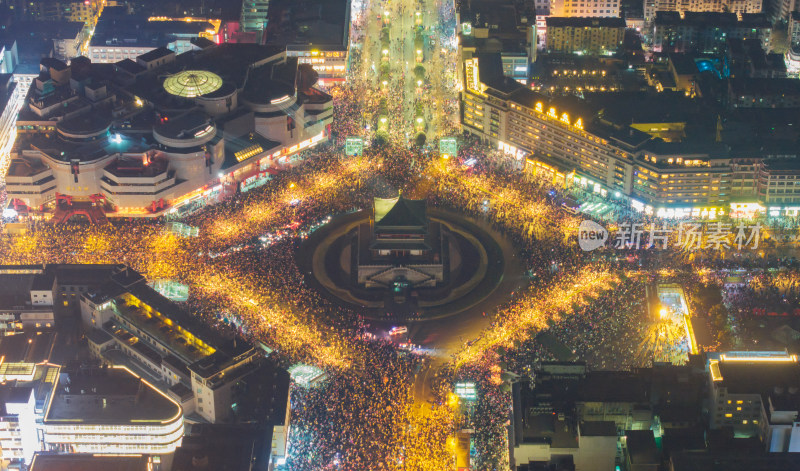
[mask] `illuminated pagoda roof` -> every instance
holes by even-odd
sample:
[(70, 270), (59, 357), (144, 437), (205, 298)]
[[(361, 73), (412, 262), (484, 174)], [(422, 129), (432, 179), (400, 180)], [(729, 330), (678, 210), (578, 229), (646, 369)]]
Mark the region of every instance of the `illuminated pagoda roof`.
[(426, 212), (426, 200), (413, 200), (404, 198), (400, 196), (396, 198), (374, 198), (374, 221), (376, 227), (426, 227), (428, 223)]
[(223, 82), (221, 77), (209, 71), (195, 70), (187, 70), (177, 73), (166, 78), (163, 84), (164, 89), (170, 94), (187, 98), (191, 98), (208, 94), (217, 90), (222, 86)]

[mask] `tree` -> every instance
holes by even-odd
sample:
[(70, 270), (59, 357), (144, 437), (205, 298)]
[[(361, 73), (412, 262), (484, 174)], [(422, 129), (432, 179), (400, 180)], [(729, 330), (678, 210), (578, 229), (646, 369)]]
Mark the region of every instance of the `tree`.
[(728, 310), (724, 305), (720, 303), (713, 306), (709, 311), (709, 320), (718, 342), (722, 345), (730, 345), (733, 339), (732, 338), (731, 327)]
[(425, 79), (425, 70), (424, 66), (420, 65), (417, 65), (413, 70), (416, 80), (421, 81)]
[(426, 140), (426, 135), (423, 133), (419, 133), (416, 137), (415, 142), (416, 146), (421, 147), (425, 144)]

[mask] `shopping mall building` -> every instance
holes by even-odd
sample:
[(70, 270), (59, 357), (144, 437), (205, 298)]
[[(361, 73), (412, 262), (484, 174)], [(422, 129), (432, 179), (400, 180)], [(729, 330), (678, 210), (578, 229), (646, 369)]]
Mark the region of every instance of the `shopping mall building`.
[(332, 119), (332, 98), (314, 87), (318, 75), (307, 66), (298, 66), (297, 58), (287, 57), (284, 49), (245, 44), (203, 45), (179, 55), (163, 47), (138, 57), (135, 61), (128, 59), (112, 64), (93, 64), (88, 58), (74, 58), (69, 65), (49, 59), (32, 85), (17, 122), (17, 136), (6, 182), (10, 206), (19, 212), (36, 215), (54, 212), (59, 220), (83, 213), (91, 219), (109, 216), (156, 216), (167, 212), (184, 213), (237, 192), (244, 192), (263, 184), (298, 157), (298, 153), (327, 140)]
[[(655, 110), (663, 118), (656, 122), (639, 121), (626, 117), (624, 121), (610, 108), (622, 106), (607, 99), (602, 108), (590, 101), (573, 96), (553, 97), (546, 96), (503, 76), (496, 56), (488, 55), (464, 60), (461, 120), (463, 129), (507, 153), (521, 167), (546, 176), (562, 187), (580, 186), (587, 191), (613, 200), (624, 201), (640, 211), (664, 217), (710, 218), (729, 213), (734, 216), (751, 217), (758, 213), (774, 216), (797, 216), (800, 209), (800, 166), (796, 163), (796, 147), (783, 145), (778, 140), (744, 146), (734, 146), (724, 143), (722, 117), (712, 116), (705, 139), (686, 139), (686, 135), (694, 132), (686, 122), (670, 118), (666, 112)], [(588, 72), (564, 70), (564, 74)]]

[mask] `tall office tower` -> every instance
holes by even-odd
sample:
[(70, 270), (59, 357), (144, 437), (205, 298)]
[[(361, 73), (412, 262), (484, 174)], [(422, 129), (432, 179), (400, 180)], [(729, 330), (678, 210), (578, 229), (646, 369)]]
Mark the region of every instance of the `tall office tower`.
[(241, 14), (241, 28), (243, 32), (262, 32), (266, 29), (269, 0), (243, 0)]

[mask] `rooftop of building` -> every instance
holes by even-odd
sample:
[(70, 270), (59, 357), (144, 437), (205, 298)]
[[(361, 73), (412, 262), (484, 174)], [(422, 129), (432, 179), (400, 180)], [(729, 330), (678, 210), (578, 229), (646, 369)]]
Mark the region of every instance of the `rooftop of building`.
[(148, 52), (137, 57), (137, 61), (140, 60), (146, 63), (152, 62), (154, 61), (168, 56), (175, 55), (175, 52), (163, 46), (160, 46)]
[(547, 27), (565, 27), (588, 28), (596, 27), (613, 28), (626, 28), (626, 23), (624, 18), (614, 17), (553, 17), (551, 16), (546, 18), (546, 23)]
[(235, 418), (238, 423), (247, 423), (267, 427), (287, 424), (287, 409), (289, 405), (291, 378), (288, 372), (269, 358), (258, 362), (258, 366), (236, 382), (243, 386), (235, 398), (236, 405), (234, 409)]
[(148, 423), (168, 423), (180, 418), (182, 413), (180, 406), (140, 378), (124, 368), (113, 367), (77, 371), (63, 372), (49, 409), (44, 419), (46, 423), (66, 425), (70, 423), (93, 424), (112, 424), (142, 426)]
[(674, 69), (677, 75), (695, 75), (699, 73), (699, 70), (693, 57), (687, 54), (679, 53), (670, 53), (668, 56), (668, 60)]
[(460, 13), (461, 21), (471, 23), (474, 28), (488, 28), (498, 31), (502, 31), (507, 34), (517, 32), (518, 25), (535, 23), (536, 12), (533, 3), (520, 3), (512, 4), (503, 0), (469, 0), (460, 4)]
[[(57, 161), (68, 162), (72, 160), (78, 160), (82, 162), (89, 162), (104, 158), (117, 153), (140, 153), (151, 149), (152, 138), (145, 136), (129, 137), (121, 136), (118, 142), (115, 136), (108, 136), (92, 141), (75, 142), (64, 139), (57, 132), (47, 135), (39, 133), (21, 134), (15, 143), (15, 148), (19, 151), (28, 149), (41, 151), (52, 159)], [(27, 173), (29, 169), (23, 166), (14, 167)], [(15, 173), (9, 171), (9, 175), (20, 176)]]
[[(3, 363), (0, 367), (0, 374), (4, 379), (0, 387), (4, 391), (2, 396), (13, 402), (27, 402), (30, 397), (30, 392), (33, 392), (36, 412), (41, 414), (49, 402), (50, 397), (53, 393), (59, 377), (60, 367), (46, 363)], [(14, 389), (20, 389), (22, 392), (13, 392)]]
[(50, 454), (38, 452), (34, 455), (28, 471), (106, 471), (110, 470), (119, 471), (146, 471), (151, 468), (147, 466), (149, 457), (141, 455), (117, 456), (106, 456), (99, 454)]
[(106, 7), (98, 21), (89, 46), (96, 47), (110, 46), (115, 47), (160, 47), (176, 39), (176, 35), (188, 36), (195, 36), (204, 31), (213, 28), (211, 24), (199, 22), (171, 21), (148, 21), (147, 16), (139, 15), (117, 15), (113, 8)]
[[(729, 157), (728, 148), (726, 144), (709, 139), (685, 140), (681, 142), (667, 142), (660, 139), (652, 139), (645, 144), (642, 148), (652, 154), (664, 156), (678, 156), (686, 158), (690, 157), (694, 160), (698, 160), (705, 161), (713, 159), (723, 159)], [(655, 165), (662, 168), (678, 168), (685, 167), (690, 168), (689, 166), (676, 163), (672, 164), (667, 161), (659, 160)]]
[(426, 201), (407, 199), (401, 195), (396, 198), (374, 198), (374, 223), (375, 227), (400, 227), (407, 226), (412, 227), (423, 226), (427, 226), (428, 222), (426, 211)]
[(268, 10), (268, 18), (266, 32), (266, 44), (283, 46), (292, 45), (301, 45), (307, 47), (313, 47), (325, 45), (346, 46), (348, 41), (348, 30), (350, 10), (347, 0), (304, 0), (302, 8), (298, 8), (295, 0), (270, 0)]
[(685, 11), (682, 18), (680, 11), (656, 11), (655, 22), (656, 26), (679, 25), (691, 25), (697, 27), (719, 28), (720, 27), (744, 27), (767, 28), (771, 26), (765, 14), (742, 14), (742, 18), (740, 21), (736, 13), (710, 12), (701, 12)]
[(587, 421), (580, 423), (579, 427), (581, 436), (610, 436), (617, 437), (617, 429), (614, 421)]
[(236, 340), (224, 350), (216, 351), (197, 360), (188, 367), (191, 372), (202, 378), (207, 379), (214, 377), (224, 370), (228, 370), (223, 375), (216, 379), (221, 381), (212, 381), (209, 387), (216, 388), (230, 380), (246, 375), (259, 368), (259, 363), (254, 361), (243, 364), (243, 360), (250, 358), (258, 354), (249, 343)]
[[(618, 124), (629, 123), (684, 123), (697, 120), (701, 115), (705, 118), (712, 119), (712, 113), (698, 101), (685, 96), (683, 92), (664, 91), (660, 93), (636, 92), (602, 93), (583, 93), (586, 102), (597, 107), (602, 118), (610, 122)], [(713, 115), (714, 120), (717, 115)]]
[(46, 362), (50, 360), (56, 339), (56, 332), (28, 332), (19, 334), (0, 337), (0, 358), (4, 359), (2, 364), (23, 363), (36, 364)]
[(86, 333), (86, 337), (89, 342), (99, 345), (101, 345), (113, 340), (112, 336), (103, 330), (97, 328), (93, 328)]
[[(251, 158), (250, 154), (257, 155), (270, 151), (280, 146), (279, 142), (270, 140), (255, 132), (251, 132), (246, 135), (238, 137), (230, 138), (225, 140), (225, 159), (221, 169), (228, 169), (240, 163), (240, 157), (243, 161)], [(242, 112), (248, 113), (248, 110), (242, 108)]]
[(628, 430), (625, 432), (627, 449), (632, 465), (656, 465), (660, 464), (659, 451), (657, 447), (653, 432), (652, 430)]
[(800, 456), (796, 453), (769, 453), (762, 451), (727, 451), (686, 451), (674, 453), (670, 460), (670, 469), (676, 471), (715, 471), (719, 470), (732, 471), (783, 471), (791, 469), (800, 469)]
[(39, 37), (51, 40), (56, 39), (76, 39), (81, 32), (84, 26), (83, 22), (61, 21), (56, 20), (46, 21), (18, 21), (13, 22), (7, 27), (0, 30), (0, 41), (16, 39), (22, 36), (33, 37)]
[(205, 129), (209, 126), (213, 126), (213, 122), (211, 118), (204, 113), (200, 113), (196, 112), (188, 112), (178, 115), (170, 117), (169, 120), (162, 123), (158, 123), (154, 128), (154, 132), (161, 136), (172, 139), (193, 139), (196, 133)]
[(729, 85), (734, 96), (763, 95), (777, 95), (784, 96), (788, 95), (795, 96), (800, 94), (800, 81), (793, 78), (765, 78), (743, 77), (734, 77), (729, 80)]
[(35, 275), (31, 274), (2, 274), (0, 277), (0, 308), (5, 309), (11, 309), (17, 307), (24, 307), (30, 303), (30, 292)]
[(30, 401), (34, 393), (33, 388), (26, 386), (21, 386), (15, 387), (12, 385), (0, 385), (0, 415), (4, 416), (9, 414), (8, 405), (13, 404), (24, 404)]
[(254, 461), (260, 461), (257, 457), (264, 457), (265, 447), (271, 446), (272, 428), (247, 424), (228, 425), (220, 424), (193, 424), (187, 427), (187, 433), (183, 440), (181, 445), (175, 452), (172, 469), (178, 471), (188, 471), (196, 469), (192, 462), (207, 462), (207, 469), (216, 470), (228, 469), (233, 470), (248, 470)]
[(729, 394), (760, 394), (767, 396), (777, 390), (789, 391), (793, 390), (797, 393), (800, 388), (800, 363), (793, 361), (720, 361), (718, 364), (721, 380), (714, 383), (726, 388)]
[[(201, 51), (194, 51), (178, 55), (175, 60), (137, 77), (136, 83), (128, 87), (129, 91), (155, 104), (157, 108), (173, 109), (183, 107), (185, 110), (194, 106), (192, 101), (168, 93), (162, 86), (166, 77), (187, 70), (207, 71), (214, 74), (222, 79), (223, 84), (227, 83), (238, 89), (242, 89), (246, 84), (255, 90), (264, 89), (268, 84), (257, 83), (257, 74), (262, 73), (269, 77), (272, 73), (273, 62), (282, 59), (282, 49), (275, 47), (270, 47), (253, 44), (221, 44)], [(292, 72), (289, 83), (293, 83), (294, 76)], [(251, 68), (257, 64), (263, 64), (255, 69)]]
[(56, 264), (58, 265), (47, 265), (53, 268), (59, 285), (83, 285), (98, 286), (108, 281), (112, 275), (114, 271), (119, 270), (124, 266), (116, 264)]
[[(800, 159), (796, 158), (772, 158), (763, 160), (762, 163), (767, 169), (780, 171), (781, 170), (795, 170), (800, 169)], [(795, 149), (797, 148), (793, 146)]]

